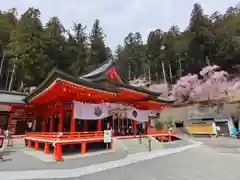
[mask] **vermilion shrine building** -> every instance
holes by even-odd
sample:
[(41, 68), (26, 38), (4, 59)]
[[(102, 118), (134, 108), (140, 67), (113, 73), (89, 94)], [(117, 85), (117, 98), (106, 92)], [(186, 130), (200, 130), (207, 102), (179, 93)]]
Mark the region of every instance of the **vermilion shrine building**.
[[(110, 61), (99, 68), (88, 74), (81, 77), (75, 77), (65, 73), (57, 69), (53, 69), (44, 82), (37, 87), (35, 91), (24, 98), (23, 100), (26, 104), (21, 105), (24, 110), (24, 116), (28, 121), (29, 127), (35, 127), (28, 130), (40, 133), (26, 132), (26, 139), (28, 139), (28, 146), (30, 147), (33, 141), (35, 144), (35, 149), (38, 149), (38, 142), (45, 142), (45, 151), (48, 152), (49, 143), (54, 143), (57, 132), (61, 132), (61, 142), (65, 142), (66, 138), (68, 138), (66, 142), (83, 142), (82, 139), (90, 138), (93, 142), (93, 137), (101, 139), (103, 135), (102, 131), (110, 124), (114, 136), (121, 136), (135, 134), (139, 125), (145, 124), (145, 129), (147, 129), (149, 122), (149, 112), (152, 110), (159, 110), (168, 104), (172, 104), (174, 100), (160, 99), (161, 94), (150, 91), (144, 88), (131, 86), (128, 82), (124, 82), (119, 75), (114, 61)], [(8, 122), (8, 128), (13, 130), (12, 117), (10, 114)], [(83, 147), (81, 151), (86, 152), (86, 145), (82, 144)], [(60, 152), (59, 147), (53, 152)], [(12, 111), (18, 107), (14, 106)], [(66, 136), (65, 140), (62, 139)]]

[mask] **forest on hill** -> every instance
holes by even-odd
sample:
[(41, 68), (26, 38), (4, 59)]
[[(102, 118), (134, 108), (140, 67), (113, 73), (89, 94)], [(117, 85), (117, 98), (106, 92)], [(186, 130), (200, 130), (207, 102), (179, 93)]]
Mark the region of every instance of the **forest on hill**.
[(177, 25), (173, 25), (167, 32), (162, 31), (161, 27), (148, 33), (147, 43), (143, 43), (140, 32), (130, 32), (127, 34), (123, 45), (118, 45), (115, 52), (112, 52), (105, 42), (106, 34), (98, 19), (94, 21), (90, 34), (86, 33), (86, 26), (80, 22), (77, 22), (72, 25), (71, 31), (65, 28), (58, 17), (53, 17), (44, 25), (40, 19), (41, 14), (40, 10), (34, 8), (30, 8), (20, 16), (17, 16), (17, 9), (12, 9), (0, 12), (0, 89), (22, 91), (25, 87), (36, 86), (40, 84), (51, 70), (56, 67), (75, 76), (80, 76), (95, 69), (108, 60), (117, 60), (118, 68), (123, 79), (130, 80), (140, 77), (145, 77), (152, 82), (160, 83), (166, 77), (167, 82), (173, 84), (181, 77), (189, 73), (197, 73), (204, 67), (208, 65), (218, 65), (224, 70), (230, 73), (237, 72), (240, 55), (240, 9), (237, 7), (229, 7), (224, 14), (217, 12), (210, 15), (205, 15), (200, 4), (194, 4), (190, 18), (188, 27), (181, 33)]

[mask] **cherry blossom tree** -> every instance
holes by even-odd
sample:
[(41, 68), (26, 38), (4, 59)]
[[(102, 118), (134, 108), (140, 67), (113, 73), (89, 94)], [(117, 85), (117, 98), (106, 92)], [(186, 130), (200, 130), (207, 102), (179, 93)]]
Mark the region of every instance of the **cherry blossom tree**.
[(221, 70), (220, 71), (218, 66), (214, 65), (212, 66), (208, 66), (204, 68), (200, 71), (200, 76), (198, 82), (198, 83), (191, 93), (191, 100), (194, 101), (200, 102), (205, 101), (211, 102), (212, 101), (217, 101), (222, 100), (227, 97), (227, 93), (229, 85), (228, 84), (229, 82), (227, 81), (228, 73), (225, 71)]
[(189, 74), (180, 78), (174, 86), (173, 85), (172, 92), (173, 96), (175, 97), (178, 103), (189, 102), (216, 101), (221, 100), (227, 97), (228, 85), (227, 76), (228, 78), (228, 73), (222, 70), (219, 70), (219, 67), (215, 65), (211, 66), (207, 66), (202, 69), (199, 74), (200, 75), (193, 74), (195, 75)]
[(193, 74), (189, 74), (187, 75), (182, 77), (178, 80), (176, 84), (172, 86), (172, 90), (171, 93), (173, 97), (175, 97), (177, 103), (180, 103), (185, 102), (189, 100), (193, 90), (198, 86), (199, 82), (198, 76), (196, 74), (192, 75)]

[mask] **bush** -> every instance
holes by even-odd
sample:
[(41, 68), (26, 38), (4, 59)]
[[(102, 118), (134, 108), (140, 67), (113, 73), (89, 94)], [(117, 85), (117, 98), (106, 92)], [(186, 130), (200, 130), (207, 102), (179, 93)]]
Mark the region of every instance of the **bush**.
[(155, 128), (158, 129), (164, 129), (165, 124), (164, 123), (164, 122), (155, 121)]

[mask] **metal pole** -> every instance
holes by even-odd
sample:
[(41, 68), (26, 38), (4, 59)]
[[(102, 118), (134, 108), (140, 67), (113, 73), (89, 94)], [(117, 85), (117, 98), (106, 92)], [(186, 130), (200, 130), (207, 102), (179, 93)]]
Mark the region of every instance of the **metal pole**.
[(149, 147), (149, 151), (150, 153), (152, 149), (151, 146), (151, 140), (148, 136)]
[(139, 138), (140, 136), (139, 140), (139, 143), (142, 144), (142, 133), (140, 131)]

